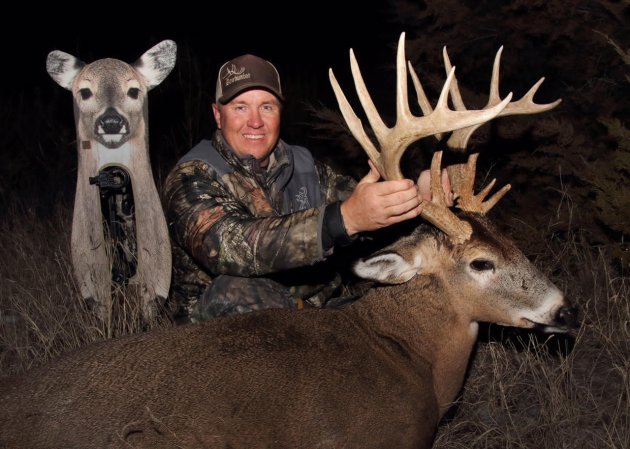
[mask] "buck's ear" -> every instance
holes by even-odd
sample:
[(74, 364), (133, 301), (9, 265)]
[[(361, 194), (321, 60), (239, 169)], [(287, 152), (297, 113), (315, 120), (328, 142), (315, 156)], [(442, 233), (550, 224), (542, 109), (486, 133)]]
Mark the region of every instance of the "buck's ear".
[(71, 90), (73, 81), (76, 77), (85, 63), (77, 58), (62, 51), (56, 50), (50, 52), (47, 57), (46, 66), (47, 71), (54, 81), (66, 89)]
[(376, 254), (367, 258), (360, 260), (354, 264), (353, 270), (356, 275), (362, 278), (381, 282), (387, 284), (398, 284), (406, 282), (415, 276), (418, 272), (420, 268), (420, 259), (418, 256), (412, 264), (396, 252), (387, 252)]
[(140, 57), (132, 66), (145, 78), (148, 90), (149, 90), (160, 84), (167, 76), (171, 71), (175, 65), (176, 59), (177, 47), (175, 42), (171, 40), (164, 40), (151, 48)]

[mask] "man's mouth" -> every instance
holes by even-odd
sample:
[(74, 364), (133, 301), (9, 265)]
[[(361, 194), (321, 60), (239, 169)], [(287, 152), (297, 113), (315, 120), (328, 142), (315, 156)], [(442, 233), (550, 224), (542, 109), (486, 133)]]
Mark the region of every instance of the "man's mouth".
[(264, 138), (264, 135), (262, 134), (243, 134), (243, 137), (250, 140), (260, 140)]

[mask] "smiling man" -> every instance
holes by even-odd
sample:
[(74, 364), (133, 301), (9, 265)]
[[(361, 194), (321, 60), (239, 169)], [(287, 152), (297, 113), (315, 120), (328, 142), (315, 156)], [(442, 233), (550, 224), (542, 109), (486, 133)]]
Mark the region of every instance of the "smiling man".
[(243, 55), (227, 62), (220, 68), (216, 86), (216, 101), (212, 106), (217, 128), (212, 140), (203, 140), (180, 159), (167, 178), (164, 190), (164, 205), (173, 245), (174, 265), (172, 298), (176, 306), (175, 317), (178, 322), (201, 321), (212, 317), (242, 313), (265, 308), (300, 308), (304, 306), (321, 307), (337, 292), (341, 277), (328, 262), (335, 250), (351, 244), (358, 233), (375, 230), (418, 216), (421, 210), (418, 188), (412, 180), (379, 181), (380, 175), (373, 167), (360, 182), (334, 172), (330, 167), (316, 160), (306, 148), (285, 143), (280, 137), (281, 116), (284, 99), (278, 72), (270, 62), (253, 55)]

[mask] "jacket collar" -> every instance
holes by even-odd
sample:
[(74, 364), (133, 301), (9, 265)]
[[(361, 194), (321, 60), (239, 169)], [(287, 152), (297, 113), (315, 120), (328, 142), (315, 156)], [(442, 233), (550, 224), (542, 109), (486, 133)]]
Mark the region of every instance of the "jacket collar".
[(213, 137), (213, 146), (228, 163), (236, 169), (256, 178), (263, 185), (268, 186), (274, 182), (278, 182), (280, 188), (284, 187), (290, 180), (293, 170), (293, 155), (289, 149), (288, 145), (280, 139), (275, 148), (271, 151), (276, 161), (266, 170), (262, 169), (257, 161), (254, 157), (249, 155), (243, 158), (239, 158), (233, 149), (227, 142), (222, 134), (221, 130), (217, 130)]

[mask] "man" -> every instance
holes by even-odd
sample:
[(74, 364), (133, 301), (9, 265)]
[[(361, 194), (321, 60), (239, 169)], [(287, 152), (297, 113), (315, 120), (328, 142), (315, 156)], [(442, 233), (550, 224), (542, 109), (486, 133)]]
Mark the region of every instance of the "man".
[(278, 71), (269, 61), (247, 54), (228, 61), (219, 69), (213, 113), (218, 128), (211, 141), (203, 140), (178, 162), (167, 178), (164, 193), (166, 214), (173, 243), (174, 268), (173, 295), (182, 305), (181, 316), (189, 315), (192, 321), (266, 308), (300, 308), (305, 305), (320, 307), (338, 290), (340, 278), (326, 263), (335, 251), (352, 243), (360, 232), (372, 231), (418, 216), (421, 210), (419, 192), (412, 180), (379, 181), (380, 175), (372, 165), (368, 174), (357, 183), (351, 178), (339, 175), (313, 157), (306, 148), (287, 144), (279, 137), (282, 107), (284, 100)]

